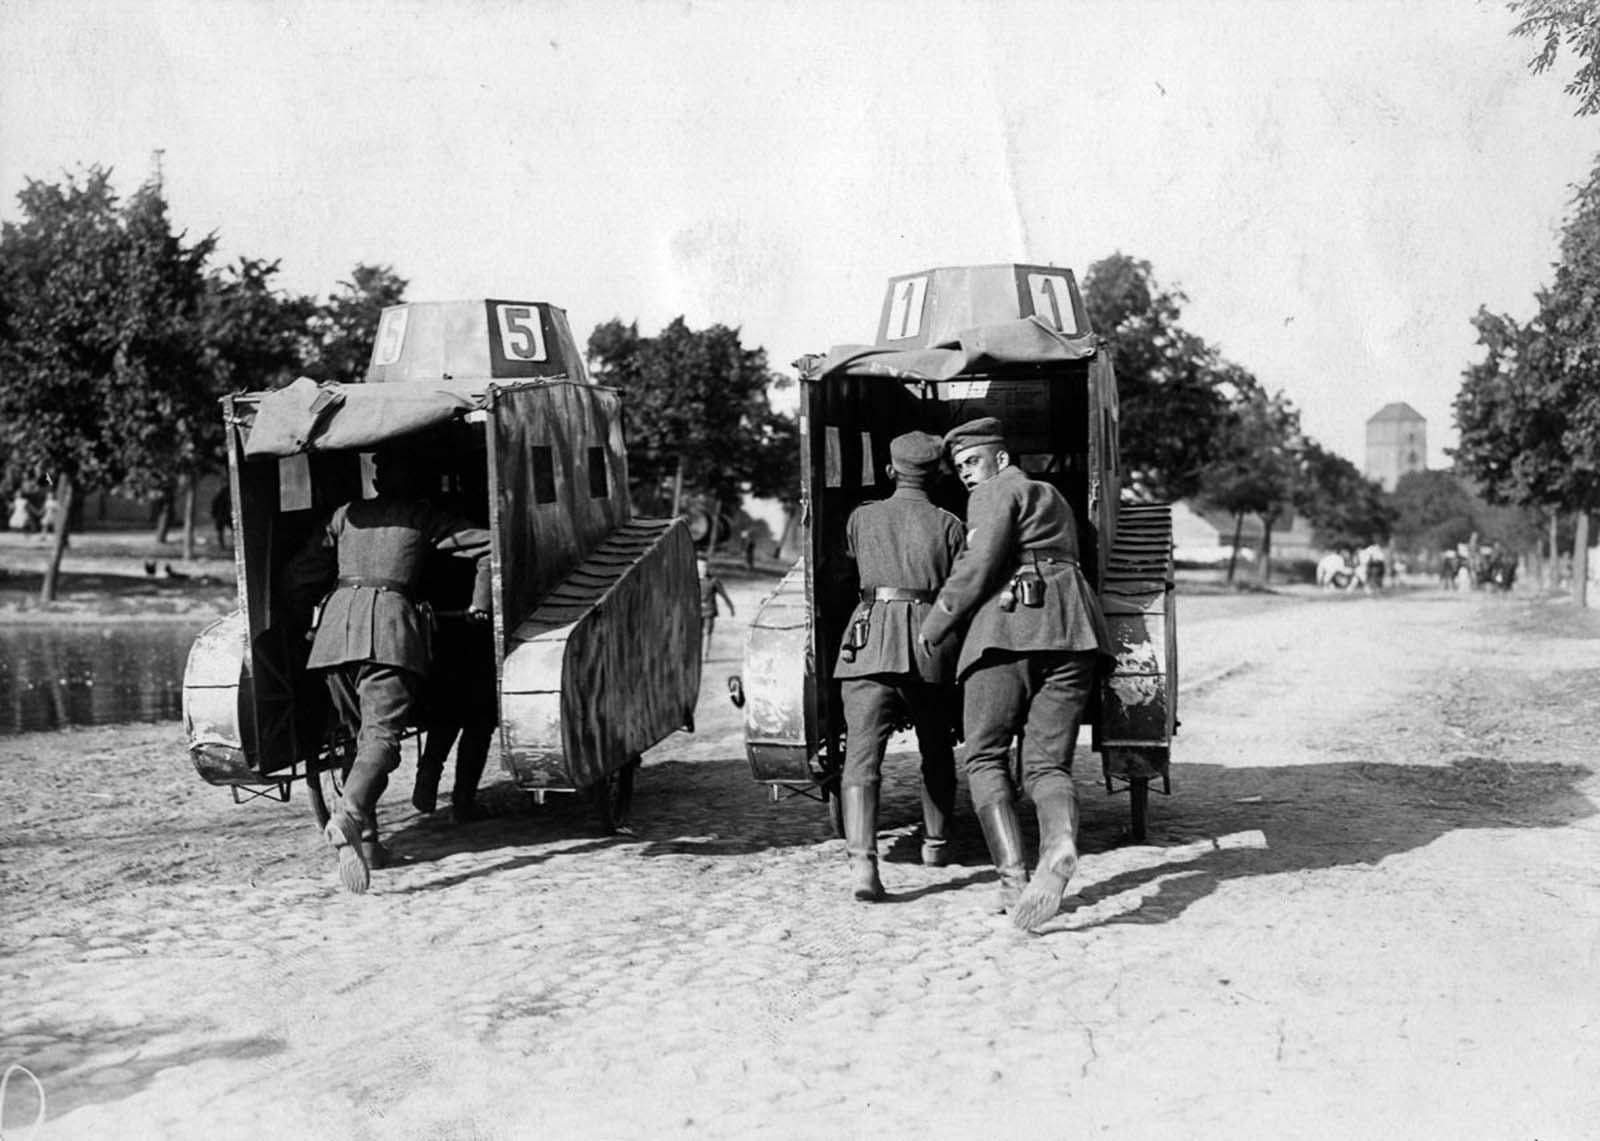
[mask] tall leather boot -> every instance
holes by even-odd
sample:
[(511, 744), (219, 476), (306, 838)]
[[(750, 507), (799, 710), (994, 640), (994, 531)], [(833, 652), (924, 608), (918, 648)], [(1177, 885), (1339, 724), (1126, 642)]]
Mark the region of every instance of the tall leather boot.
[(875, 785), (853, 785), (841, 788), (841, 798), (847, 851), (851, 866), (853, 895), (857, 901), (874, 902), (881, 900), (885, 894), (879, 875), (876, 833), (880, 789)]
[(476, 794), (486, 762), (493, 729), (486, 726), (468, 726), (463, 729), (457, 747), (452, 796), (452, 822), (458, 824), (469, 823), (483, 818), (483, 812), (476, 803)]
[(924, 826), (924, 834), (921, 850), (921, 861), (925, 866), (942, 867), (948, 863), (947, 836), (948, 821), (953, 812), (953, 796), (941, 795), (944, 790), (931, 790), (925, 780), (922, 789), (922, 807)]
[(1071, 787), (1053, 790), (1036, 798), (1041, 837), (1039, 861), (1033, 877), (1012, 914), (1013, 924), (1023, 930), (1033, 930), (1059, 913), (1066, 887), (1078, 864), (1078, 854), (1075, 842), (1078, 816), (1076, 794)]
[(995, 867), (1000, 878), (996, 909), (999, 914), (1015, 910), (1028, 881), (1020, 823), (1014, 802), (1008, 799), (986, 804), (976, 810)]
[(346, 779), (342, 806), (332, 814), (324, 831), (325, 837), (337, 853), (340, 881), (347, 891), (358, 894), (366, 892), (370, 885), (370, 864), (364, 839), (376, 840), (376, 802), (387, 783), (387, 773), (381, 758), (358, 756)]
[(437, 794), (444, 767), (452, 746), (456, 741), (459, 728), (440, 722), (428, 728), (422, 753), (418, 760), (416, 777), (411, 801), (414, 807), (419, 813), (430, 814), (437, 809)]

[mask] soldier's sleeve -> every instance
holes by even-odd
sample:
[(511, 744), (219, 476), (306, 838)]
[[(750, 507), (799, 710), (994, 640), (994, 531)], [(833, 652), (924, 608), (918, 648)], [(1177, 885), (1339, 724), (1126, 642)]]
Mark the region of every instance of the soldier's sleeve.
[(306, 618), (337, 575), (337, 533), (332, 516), (315, 529), (303, 547), (285, 565), (281, 573), (279, 593), (285, 603), (292, 618), (302, 621)]
[(1002, 485), (992, 480), (976, 488), (969, 499), (966, 547), (956, 559), (950, 575), (924, 620), (920, 634), (931, 643), (939, 643), (970, 616), (975, 609), (987, 599), (1009, 571), (1017, 524), (1018, 500)]
[(436, 511), (429, 523), (427, 534), (431, 544), (436, 550), (454, 557), (476, 560), (477, 564), (471, 604), (471, 608), (486, 611), (492, 609), (492, 565), (490, 557), (492, 545), (491, 533), (487, 529), (479, 527), (464, 519)]

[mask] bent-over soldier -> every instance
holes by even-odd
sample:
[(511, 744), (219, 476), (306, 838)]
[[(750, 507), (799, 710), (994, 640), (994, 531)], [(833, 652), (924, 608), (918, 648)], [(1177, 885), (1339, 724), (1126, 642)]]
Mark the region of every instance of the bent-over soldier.
[(961, 520), (930, 502), (925, 487), (936, 475), (943, 451), (939, 437), (913, 431), (891, 440), (888, 473), (897, 486), (888, 499), (859, 506), (846, 524), (846, 555), (856, 563), (861, 594), (833, 672), (840, 683), (847, 733), (841, 800), (855, 899), (880, 900), (885, 893), (878, 873), (876, 836), (881, 770), (887, 744), (898, 717), (908, 716), (914, 727), (921, 756), (924, 865), (944, 864), (947, 823), (953, 811), (957, 785), (953, 749), (955, 640), (931, 652), (920, 652), (917, 634), (963, 543)]
[[(964, 689), (965, 764), (971, 795), (1000, 879), (1000, 905), (1018, 927), (1030, 930), (1058, 912), (1067, 883), (1076, 868), (1077, 801), (1071, 773), (1072, 754), (1082, 718), (1110, 641), (1099, 605), (1080, 569), (1076, 522), (1067, 500), (1051, 485), (1033, 479), (1011, 463), (999, 419), (988, 417), (963, 423), (944, 437), (958, 475), (969, 490), (966, 548), (922, 626), (921, 636), (932, 645), (941, 645), (964, 620), (969, 622), (957, 666)], [(1018, 783), (1036, 806), (1040, 832), (1039, 861), (1029, 883), (1017, 810)], [(1011, 741), (1021, 733), (1020, 772), (1011, 765)]]
[(376, 804), (400, 758), (400, 741), (429, 665), (429, 615), (416, 601), (426, 557), (432, 549), (478, 562), (469, 620), (487, 621), (490, 607), (490, 533), (426, 502), (414, 458), (395, 452), (380, 452), (376, 459), (376, 498), (340, 505), (285, 568), (285, 592), (291, 606), (304, 613), (333, 583), (323, 605), (306, 668), (322, 669), (337, 716), (356, 736), (355, 760), (345, 783), (343, 803), (326, 825), (325, 838), (337, 850), (341, 882), (349, 892), (366, 892), (370, 881), (370, 863), (383, 853), (377, 844)]

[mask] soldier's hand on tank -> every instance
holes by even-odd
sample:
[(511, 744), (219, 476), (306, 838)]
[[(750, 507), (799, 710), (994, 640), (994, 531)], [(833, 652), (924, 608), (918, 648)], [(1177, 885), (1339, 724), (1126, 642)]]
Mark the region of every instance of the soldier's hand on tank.
[(477, 624), (482, 624), (487, 623), (492, 619), (489, 610), (473, 607), (466, 610), (466, 616), (469, 622)]

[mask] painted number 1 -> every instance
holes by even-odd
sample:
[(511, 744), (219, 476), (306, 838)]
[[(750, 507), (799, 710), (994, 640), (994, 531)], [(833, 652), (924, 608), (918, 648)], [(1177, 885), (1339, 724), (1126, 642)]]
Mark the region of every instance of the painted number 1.
[(508, 360), (529, 361), (542, 361), (546, 359), (546, 349), (540, 316), (536, 306), (526, 305), (502, 305), (497, 307), (499, 333), (504, 354)]
[(887, 339), (896, 340), (918, 336), (920, 329), (924, 299), (928, 280), (926, 276), (905, 279), (894, 284), (886, 330)]
[(1047, 320), (1062, 332), (1076, 332), (1076, 320), (1072, 309), (1070, 292), (1065, 277), (1054, 275), (1029, 274), (1029, 283), (1035, 315)]

